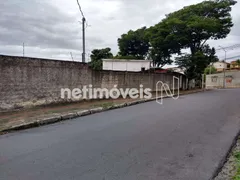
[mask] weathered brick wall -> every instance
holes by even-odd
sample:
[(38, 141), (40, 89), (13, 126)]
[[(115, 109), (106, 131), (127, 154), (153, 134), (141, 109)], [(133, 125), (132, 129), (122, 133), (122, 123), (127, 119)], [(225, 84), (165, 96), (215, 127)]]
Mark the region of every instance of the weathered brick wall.
[(39, 105), (61, 102), (64, 100), (61, 97), (61, 88), (81, 88), (82, 85), (89, 84), (91, 83), (91, 71), (86, 64), (76, 62), (60, 61), (29, 58), (6, 56), (0, 56), (0, 111), (2, 110), (15, 109), (25, 107), (29, 107)]
[[(181, 76), (177, 73), (173, 74), (159, 74), (136, 72), (96, 71), (92, 71), (87, 64), (76, 62), (51, 60), (32, 58), (5, 56), (0, 56), (0, 112), (10, 110), (22, 108), (33, 107), (39, 105), (44, 105), (69, 101), (68, 99), (61, 99), (61, 88), (68, 88), (72, 90), (75, 88), (82, 88), (91, 84), (96, 88), (103, 88), (112, 89), (114, 85), (118, 85), (118, 88), (137, 88), (138, 90), (141, 84), (146, 88), (151, 88), (154, 92), (156, 89), (156, 83), (159, 81), (169, 84), (170, 88), (172, 88), (173, 80), (173, 76)], [(184, 78), (179, 88), (184, 88), (186, 79)]]
[[(92, 78), (92, 83), (94, 87), (101, 88), (105, 88), (110, 89), (114, 87), (114, 85), (117, 85), (119, 89), (120, 88), (135, 88), (139, 89), (140, 85), (143, 85), (145, 89), (146, 88), (150, 88), (154, 91), (156, 91), (156, 84), (160, 81), (169, 85), (170, 89), (174, 88), (173, 87), (173, 78), (174, 76), (179, 78), (180, 80), (179, 88), (182, 89), (186, 89), (186, 79), (184, 75), (181, 75), (177, 73), (167, 74), (155, 74), (151, 73), (133, 72), (126, 72), (106, 71), (93, 71)], [(177, 80), (175, 80), (175, 88), (177, 88), (178, 84)]]

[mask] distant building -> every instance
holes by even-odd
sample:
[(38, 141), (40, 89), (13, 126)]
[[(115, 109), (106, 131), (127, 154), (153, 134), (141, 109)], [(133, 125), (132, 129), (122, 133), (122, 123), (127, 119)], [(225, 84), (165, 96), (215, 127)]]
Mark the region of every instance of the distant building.
[(182, 73), (180, 74), (185, 74), (185, 69), (184, 68), (176, 67), (173, 67), (166, 69), (173, 72)]
[(213, 67), (218, 71), (216, 72), (221, 72), (225, 70), (223, 69), (228, 69), (229, 63), (224, 62), (220, 61), (218, 62), (213, 63)]
[(148, 60), (136, 60), (118, 59), (103, 59), (103, 70), (121, 71), (137, 72), (149, 70), (151, 67), (152, 61)]
[(240, 64), (236, 61), (232, 61), (230, 65), (231, 69), (240, 69)]

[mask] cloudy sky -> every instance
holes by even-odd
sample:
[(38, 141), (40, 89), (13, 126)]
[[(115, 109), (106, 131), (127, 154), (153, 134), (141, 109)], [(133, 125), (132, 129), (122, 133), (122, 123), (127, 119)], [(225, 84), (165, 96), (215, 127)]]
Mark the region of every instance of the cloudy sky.
[[(21, 56), (23, 53), (23, 42), (25, 45), (25, 56), (59, 59), (64, 60), (71, 60), (71, 52), (75, 61), (81, 61), (82, 45), (82, 33), (80, 21), (81, 21), (81, 15), (78, 9), (76, 0), (6, 0), (0, 2), (0, 54), (13, 55)], [(121, 35), (131, 29), (136, 29), (144, 26), (148, 27), (157, 23), (167, 14), (188, 5), (201, 2), (201, 0), (111, 0), (79, 0), (86, 18), (89, 25), (86, 30), (86, 38), (87, 60), (92, 49), (110, 47), (115, 55), (118, 51), (117, 40)], [(240, 44), (240, 2), (233, 9), (232, 14), (235, 25), (230, 35), (226, 39), (215, 41), (209, 41), (210, 45), (217, 47), (221, 45), (225, 47), (237, 44)], [(227, 57), (240, 56), (240, 48), (227, 51)], [(224, 51), (218, 51), (219, 59), (224, 58)]]

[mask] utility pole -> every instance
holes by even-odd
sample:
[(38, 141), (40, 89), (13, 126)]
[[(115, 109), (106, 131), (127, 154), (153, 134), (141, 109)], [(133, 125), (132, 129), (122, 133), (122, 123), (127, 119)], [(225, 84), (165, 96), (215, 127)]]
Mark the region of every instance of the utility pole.
[(83, 39), (83, 49), (82, 58), (82, 62), (85, 63), (86, 62), (85, 57), (85, 53), (86, 55), (85, 50), (85, 24), (86, 20), (84, 16), (82, 19), (82, 25)]
[(226, 80), (226, 74), (225, 65), (227, 57), (227, 51), (224, 47), (220, 46), (219, 46), (225, 53), (224, 65), (223, 72), (224, 70), (223, 84), (223, 88), (227, 87), (226, 86), (225, 82)]
[(82, 62), (85, 63), (86, 61), (85, 54), (86, 56), (85, 47), (85, 26), (86, 20), (82, 10), (81, 6), (79, 2), (79, 0), (77, 0), (77, 5), (78, 3), (79, 10), (82, 16), (82, 31), (83, 35), (82, 33), (83, 38), (82, 36), (83, 40), (83, 49), (82, 58)]
[(210, 76), (212, 73), (212, 63), (210, 63)]
[(202, 74), (202, 89), (205, 89), (204, 85), (206, 84), (205, 80), (205, 76), (206, 75)]
[(74, 61), (73, 56), (71, 51), (70, 54), (72, 61)]
[(25, 55), (25, 44), (23, 42), (23, 58)]
[[(226, 73), (225, 64), (224, 65), (224, 80), (223, 87), (226, 88)], [(224, 48), (225, 54), (225, 58), (224, 63), (227, 63), (226, 62), (227, 56), (227, 52)]]

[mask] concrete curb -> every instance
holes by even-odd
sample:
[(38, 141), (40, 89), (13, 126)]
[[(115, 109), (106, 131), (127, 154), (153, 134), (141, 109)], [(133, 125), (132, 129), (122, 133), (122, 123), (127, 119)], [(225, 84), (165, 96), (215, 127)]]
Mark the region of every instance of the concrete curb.
[[(95, 108), (87, 110), (83, 110), (75, 113), (68, 113), (61, 115), (56, 115), (51, 117), (47, 117), (40, 120), (32, 121), (34, 122), (25, 123), (5, 129), (1, 131), (0, 130), (0, 134), (2, 133), (4, 134), (9, 132), (27, 129), (42, 126), (52, 124), (57, 122), (69, 120), (74, 118), (86, 116), (92, 114), (109, 111), (109, 110), (118, 109), (144, 103), (154, 101), (156, 100), (156, 98), (152, 98), (150, 99), (144, 100), (140, 100), (126, 103), (114, 105), (110, 107), (104, 108), (103, 107)], [(200, 92), (204, 92), (206, 90), (199, 90), (192, 92), (180, 93), (180, 97), (182, 95), (186, 95)], [(168, 96), (164, 96), (163, 98), (169, 98)]]

